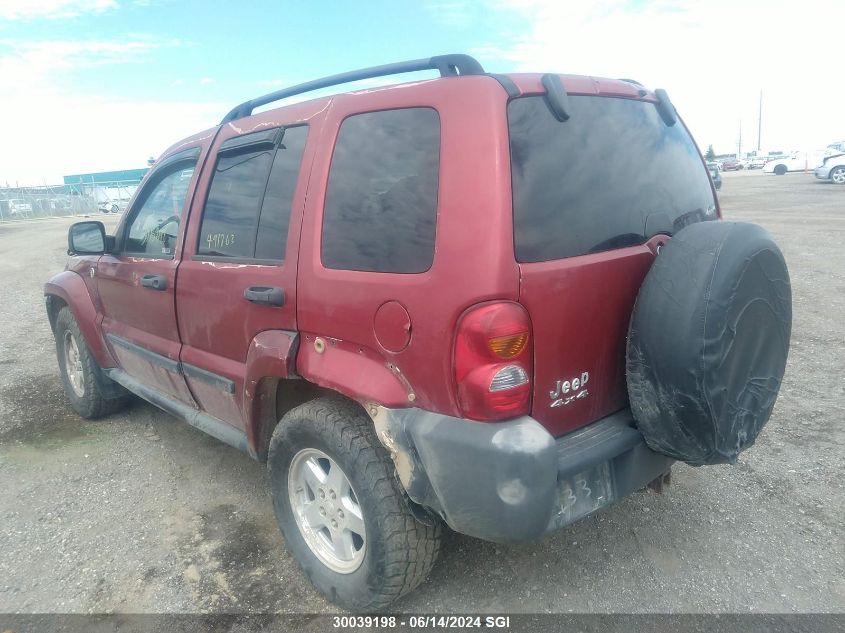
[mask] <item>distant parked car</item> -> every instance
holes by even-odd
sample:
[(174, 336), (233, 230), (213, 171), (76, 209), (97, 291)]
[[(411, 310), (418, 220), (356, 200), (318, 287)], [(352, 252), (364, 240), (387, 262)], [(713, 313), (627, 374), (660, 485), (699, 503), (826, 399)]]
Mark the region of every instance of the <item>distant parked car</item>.
[(790, 155), (786, 155), (769, 160), (763, 167), (764, 173), (773, 173), (777, 175), (783, 175), (791, 171), (802, 171), (809, 168), (815, 168), (818, 164), (819, 155), (813, 157), (809, 154), (797, 152)]
[(826, 157), (821, 165), (817, 167), (814, 173), (816, 178), (823, 180), (829, 180), (836, 184), (845, 185), (845, 153), (840, 154), (836, 154)]
[(707, 163), (708, 170), (713, 181), (714, 186), (717, 191), (721, 189), (722, 184), (722, 180), (718, 163), (712, 162)]
[(734, 159), (728, 159), (721, 162), (721, 170), (726, 171), (731, 171), (742, 170), (744, 167), (741, 161)]
[(107, 200), (108, 201), (98, 202), (98, 209), (100, 212), (105, 214), (110, 213), (119, 213), (121, 209), (118, 203), (113, 201)]
[(32, 212), (32, 204), (22, 199), (8, 199), (9, 213), (10, 217), (17, 218), (22, 218), (31, 216)]
[(53, 210), (58, 211), (70, 211), (72, 207), (70, 200), (65, 199), (61, 198), (51, 200), (51, 205)]

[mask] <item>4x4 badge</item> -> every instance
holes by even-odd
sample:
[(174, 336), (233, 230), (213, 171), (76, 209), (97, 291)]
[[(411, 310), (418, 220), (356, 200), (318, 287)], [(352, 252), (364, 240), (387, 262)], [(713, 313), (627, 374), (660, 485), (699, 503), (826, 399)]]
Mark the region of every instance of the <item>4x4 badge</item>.
[(589, 391), (585, 387), (589, 379), (589, 373), (585, 371), (581, 373), (580, 377), (576, 377), (566, 380), (558, 380), (554, 389), (549, 392), (552, 402), (550, 408), (565, 406), (576, 400), (585, 398), (589, 395)]

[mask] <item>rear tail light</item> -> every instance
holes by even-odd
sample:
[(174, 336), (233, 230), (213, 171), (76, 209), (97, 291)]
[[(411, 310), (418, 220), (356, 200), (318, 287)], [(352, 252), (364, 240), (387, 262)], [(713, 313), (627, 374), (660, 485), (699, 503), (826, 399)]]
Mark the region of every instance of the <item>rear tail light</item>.
[(484, 421), (501, 420), (529, 413), (531, 386), (532, 348), (530, 337), (530, 322), (524, 307), (510, 301), (483, 304), (467, 311), (459, 321), (455, 345), (455, 376), (459, 406), (464, 417)]

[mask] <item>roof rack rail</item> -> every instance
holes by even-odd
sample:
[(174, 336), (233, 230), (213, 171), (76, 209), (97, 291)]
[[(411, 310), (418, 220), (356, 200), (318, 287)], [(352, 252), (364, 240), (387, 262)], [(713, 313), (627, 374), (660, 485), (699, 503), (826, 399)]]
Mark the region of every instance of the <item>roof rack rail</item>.
[(439, 70), (441, 77), (463, 75), (482, 75), (486, 73), (478, 61), (469, 55), (461, 54), (451, 54), (372, 67), (329, 76), (282, 89), (247, 101), (238, 105), (223, 118), (221, 125), (231, 121), (251, 115), (255, 108), (292, 96), (332, 86), (370, 78), (427, 70)]

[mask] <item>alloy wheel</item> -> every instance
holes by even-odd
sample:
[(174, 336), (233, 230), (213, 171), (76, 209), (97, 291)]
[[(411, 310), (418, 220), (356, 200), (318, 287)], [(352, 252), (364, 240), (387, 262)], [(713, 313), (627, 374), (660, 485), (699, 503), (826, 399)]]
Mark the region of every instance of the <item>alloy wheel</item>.
[(82, 398), (85, 394), (83, 366), (79, 349), (75, 338), (71, 331), (66, 331), (64, 335), (63, 344), (65, 367), (68, 380), (76, 396)]
[(363, 562), (366, 546), (366, 533), (362, 511), (358, 498), (348, 478), (336, 461), (320, 450), (308, 448), (299, 451), (291, 461), (288, 476), (288, 490), (290, 502), (296, 524), (308, 547), (319, 560), (335, 572), (346, 574), (354, 572)]

